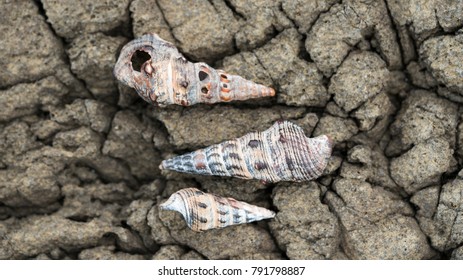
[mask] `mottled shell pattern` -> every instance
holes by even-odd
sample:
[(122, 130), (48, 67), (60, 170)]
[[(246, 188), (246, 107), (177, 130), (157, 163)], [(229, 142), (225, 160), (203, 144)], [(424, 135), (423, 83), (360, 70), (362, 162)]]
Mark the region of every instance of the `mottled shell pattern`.
[[(198, 103), (209, 103), (226, 102), (234, 100), (242, 100), (275, 95), (275, 91), (271, 88), (247, 80), (239, 76), (228, 74), (221, 70), (216, 70), (205, 63), (192, 63), (186, 60), (174, 45), (162, 39), (157, 34), (147, 34), (130, 42), (123, 47), (114, 69), (114, 75), (121, 82), (135, 89), (144, 100), (155, 105), (163, 106), (174, 104), (188, 106)], [(138, 51), (146, 52), (151, 58), (145, 62), (140, 69), (133, 69), (132, 62), (132, 56)]]
[(216, 228), (221, 228), (233, 225), (248, 223), (265, 219), (272, 218), (276, 215), (273, 211), (236, 200), (232, 198), (227, 198), (205, 193), (195, 188), (187, 188), (176, 192), (165, 202), (160, 205), (160, 209), (177, 211), (182, 214), (189, 228), (195, 231), (203, 231)]
[(263, 132), (253, 132), (239, 138), (214, 145), (186, 154), (165, 160), (161, 163), (160, 168), (182, 172), (205, 175), (231, 176), (246, 179), (257, 179), (267, 182), (292, 181), (309, 181), (321, 176), (331, 155), (333, 143), (326, 135), (310, 138), (306, 137), (302, 128), (288, 121), (279, 121)]

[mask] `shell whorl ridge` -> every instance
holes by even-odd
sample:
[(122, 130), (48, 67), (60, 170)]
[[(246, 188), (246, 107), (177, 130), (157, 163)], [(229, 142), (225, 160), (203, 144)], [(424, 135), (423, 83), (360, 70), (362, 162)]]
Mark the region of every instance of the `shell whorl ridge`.
[[(275, 91), (271, 88), (247, 80), (239, 76), (228, 74), (221, 70), (216, 70), (205, 63), (192, 63), (186, 60), (174, 45), (162, 39), (157, 34), (147, 34), (126, 44), (122, 49), (114, 69), (114, 75), (121, 82), (135, 89), (144, 100), (155, 105), (164, 106), (172, 104), (187, 106), (199, 103), (209, 103), (226, 102), (234, 100), (243, 100), (275, 95)], [(142, 64), (141, 69), (133, 69), (132, 58), (137, 51), (146, 52), (151, 58)]]
[(257, 221), (264, 219), (272, 218), (276, 215), (273, 211), (230, 198), (221, 197), (216, 195), (205, 193), (195, 188), (187, 188), (172, 194), (168, 200), (160, 205), (160, 209), (177, 211), (182, 214), (189, 228), (195, 231), (203, 231), (216, 228), (221, 228), (229, 226)]
[(253, 132), (239, 138), (231, 140), (166, 160), (161, 163), (160, 168), (174, 171), (205, 175), (231, 176), (246, 179), (257, 179), (268, 182), (291, 181), (309, 181), (321, 176), (331, 155), (333, 144), (329, 136), (323, 135), (313, 138), (306, 137), (302, 128), (288, 121), (279, 121), (263, 132)]

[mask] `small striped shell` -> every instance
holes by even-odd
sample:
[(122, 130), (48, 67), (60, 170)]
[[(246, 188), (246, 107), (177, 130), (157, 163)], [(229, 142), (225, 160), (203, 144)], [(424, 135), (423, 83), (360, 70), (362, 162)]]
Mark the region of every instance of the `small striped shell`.
[(203, 231), (211, 229), (227, 227), (228, 226), (252, 222), (275, 217), (275, 212), (230, 198), (226, 198), (211, 194), (205, 193), (195, 188), (187, 188), (176, 192), (165, 202), (160, 205), (160, 209), (177, 211), (182, 214), (189, 228), (195, 231)]
[(321, 176), (331, 155), (333, 142), (326, 135), (310, 138), (306, 137), (302, 128), (288, 121), (279, 121), (263, 132), (253, 132), (239, 138), (214, 145), (186, 154), (165, 160), (161, 163), (160, 168), (174, 171), (205, 175), (231, 176), (246, 179), (257, 179), (267, 182), (292, 181), (309, 181)]
[[(155, 34), (147, 34), (130, 42), (124, 46), (117, 61), (113, 72), (116, 78), (123, 83), (135, 89), (144, 100), (154, 105), (165, 106), (172, 104), (187, 106), (199, 103), (209, 103), (226, 102), (234, 100), (243, 100), (275, 95), (275, 91), (271, 88), (247, 80), (239, 76), (228, 74), (221, 70), (216, 70), (205, 63), (192, 63), (186, 60), (174, 45), (162, 39)], [(148, 54), (151, 58), (144, 62), (140, 69), (133, 69), (132, 58), (137, 51), (142, 51)]]

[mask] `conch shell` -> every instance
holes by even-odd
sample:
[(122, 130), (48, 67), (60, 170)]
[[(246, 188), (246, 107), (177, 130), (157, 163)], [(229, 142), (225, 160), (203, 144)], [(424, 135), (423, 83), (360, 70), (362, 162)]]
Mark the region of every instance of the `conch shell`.
[[(114, 75), (121, 82), (135, 89), (145, 101), (162, 107), (173, 104), (188, 106), (198, 103), (209, 103), (226, 102), (234, 100), (242, 100), (275, 95), (275, 91), (271, 88), (249, 81), (239, 76), (228, 74), (221, 70), (216, 70), (205, 63), (192, 63), (186, 60), (174, 45), (162, 39), (157, 34), (147, 34), (130, 42), (123, 47), (114, 69)], [(146, 52), (151, 58), (145, 62), (140, 69), (133, 69), (132, 62), (132, 56), (138, 51)]]
[(214, 145), (186, 154), (165, 160), (161, 163), (160, 168), (174, 171), (205, 175), (232, 176), (247, 179), (257, 179), (267, 182), (292, 181), (309, 181), (321, 176), (331, 155), (333, 143), (328, 136), (324, 135), (313, 138), (306, 137), (302, 128), (288, 121), (279, 121), (263, 132), (253, 132), (239, 138)]
[(177, 211), (182, 214), (189, 228), (195, 231), (203, 231), (216, 228), (221, 228), (233, 225), (247, 223), (275, 217), (275, 212), (230, 198), (226, 198), (211, 194), (205, 193), (195, 188), (187, 188), (176, 192), (165, 202), (160, 205), (160, 209)]

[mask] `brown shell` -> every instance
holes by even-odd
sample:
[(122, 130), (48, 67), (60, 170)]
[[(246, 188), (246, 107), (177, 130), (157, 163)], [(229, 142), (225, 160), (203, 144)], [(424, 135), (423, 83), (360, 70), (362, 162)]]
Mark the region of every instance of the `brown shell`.
[(267, 209), (255, 206), (242, 201), (238, 201), (232, 198), (227, 198), (205, 193), (195, 188), (187, 188), (176, 192), (165, 202), (160, 205), (160, 209), (177, 211), (182, 214), (188, 226), (194, 231), (203, 231), (216, 228), (221, 228), (229, 226), (257, 221), (274, 217), (275, 213)]
[(161, 163), (160, 168), (174, 171), (205, 175), (232, 176), (247, 179), (257, 179), (268, 182), (291, 181), (309, 181), (321, 176), (331, 155), (333, 143), (328, 136), (324, 135), (313, 138), (306, 137), (302, 128), (288, 121), (279, 121), (263, 132), (253, 132), (239, 138), (214, 145), (186, 154), (165, 160)]
[[(226, 102), (234, 100), (242, 100), (275, 95), (275, 91), (271, 88), (247, 80), (239, 76), (228, 74), (221, 70), (216, 70), (205, 63), (192, 63), (186, 60), (173, 44), (165, 41), (155, 34), (147, 34), (130, 42), (123, 47), (114, 69), (114, 75), (119, 81), (135, 89), (144, 100), (155, 105), (163, 106), (174, 104), (188, 106), (198, 103), (209, 103)], [(145, 62), (140, 69), (132, 69), (132, 57), (138, 50), (148, 53), (151, 58)]]

